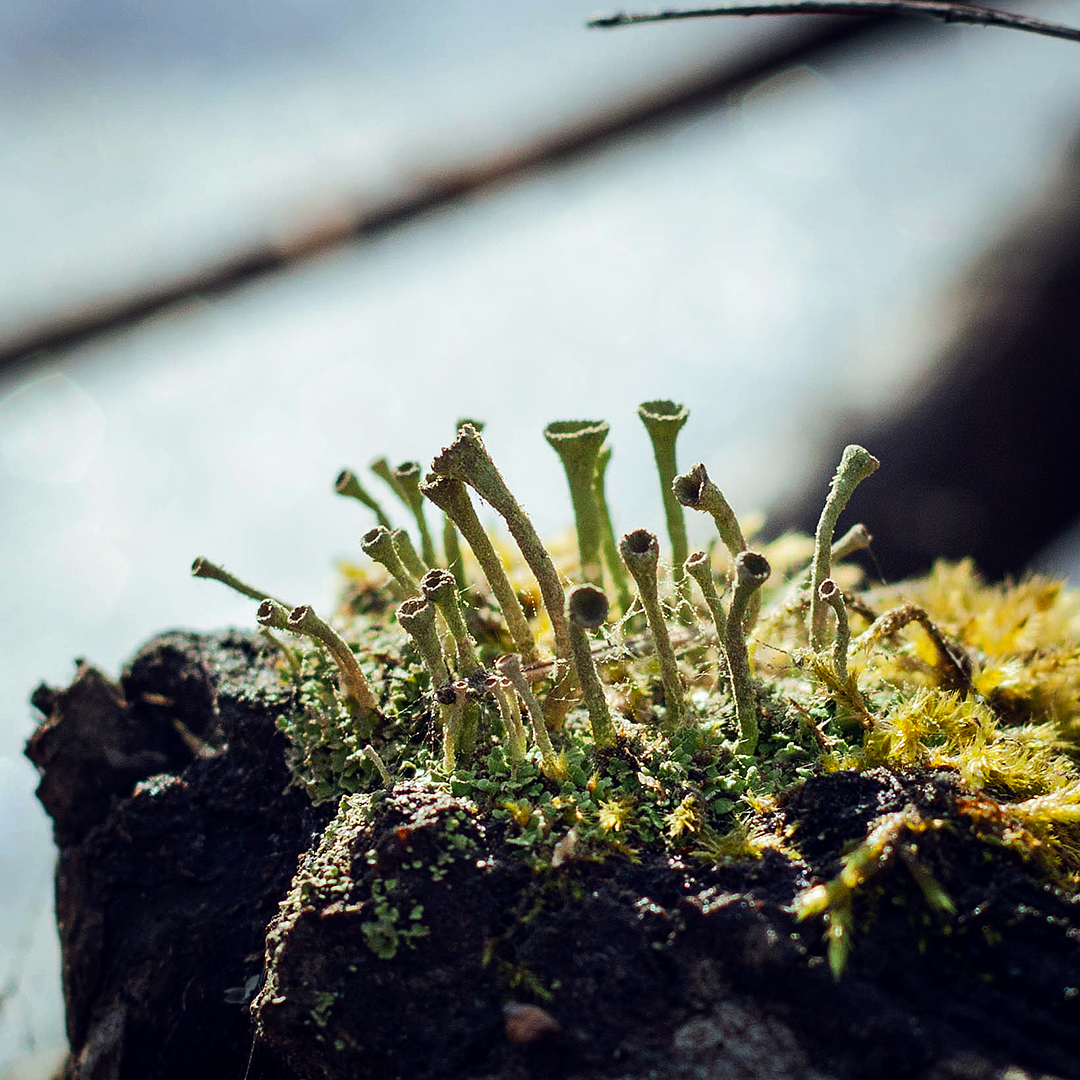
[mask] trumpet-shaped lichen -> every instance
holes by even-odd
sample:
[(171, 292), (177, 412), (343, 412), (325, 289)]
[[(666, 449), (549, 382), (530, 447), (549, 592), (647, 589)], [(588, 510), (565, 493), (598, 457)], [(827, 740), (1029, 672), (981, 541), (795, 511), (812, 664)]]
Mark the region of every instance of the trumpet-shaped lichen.
[[(1080, 598), (1045, 578), (988, 586), (970, 563), (940, 564), (925, 578), (886, 588), (869, 588), (860, 569), (842, 561), (871, 542), (862, 524), (832, 543), (839, 510), (878, 462), (861, 447), (848, 447), (815, 539), (784, 537), (748, 552), (739, 529), (738, 559), (721, 549), (693, 555), (688, 568), (706, 591), (688, 619), (678, 501), (691, 505), (707, 479), (703, 465), (675, 480), (672, 452), (660, 464), (677, 497), (663, 500), (679, 563), (661, 562), (647, 577), (648, 635), (633, 609), (612, 617), (594, 582), (600, 579), (600, 542), (587, 479), (600, 489), (608, 455), (595, 453), (607, 425), (588, 424), (595, 437), (574, 476), (582, 568), (561, 576), (495, 466), (476, 426), (465, 426), (417, 489), (453, 518), (486, 574), (473, 576), (459, 549), (443, 553), (459, 576), (435, 569), (420, 583), (400, 567), (384, 525), (365, 534), (364, 547), (378, 563), (348, 569), (346, 597), (332, 622), (351, 675), (344, 681), (331, 653), (302, 639), (281, 662), (281, 728), (289, 738), (294, 776), (316, 801), (418, 779), (469, 798), (512, 832), (512, 842), (540, 863), (664, 851), (706, 860), (751, 854), (757, 845), (787, 843), (754, 824), (805, 779), (837, 769), (939, 770), (970, 794), (966, 812), (975, 834), (1037, 856), (1057, 880), (1075, 888), (1080, 861)], [(796, 904), (799, 917), (826, 917), (830, 960), (839, 974), (850, 940), (853, 897), (899, 852), (929, 904), (945, 915), (948, 904), (913, 855), (911, 838), (939, 825), (910, 809), (872, 824), (836, 879), (811, 886)], [(497, 506), (537, 579), (526, 584), (521, 565), (502, 574), (501, 537), (480, 535), (461, 480)], [(638, 548), (657, 555), (656, 539), (638, 529), (623, 552), (640, 584)], [(300, 622), (278, 603), (264, 605), (268, 625), (293, 631)], [(444, 606), (453, 635), (440, 643), (426, 595)], [(672, 445), (686, 410), (665, 401), (664, 431)], [(370, 930), (380, 947), (403, 932), (390, 915)], [(356, 686), (368, 687), (361, 722), (356, 719)], [(221, 572), (213, 575), (250, 596), (259, 594)], [(581, 423), (549, 427), (548, 436), (576, 432)], [(729, 581), (725, 612), (713, 576)], [(426, 554), (438, 560), (430, 536), (420, 536)]]

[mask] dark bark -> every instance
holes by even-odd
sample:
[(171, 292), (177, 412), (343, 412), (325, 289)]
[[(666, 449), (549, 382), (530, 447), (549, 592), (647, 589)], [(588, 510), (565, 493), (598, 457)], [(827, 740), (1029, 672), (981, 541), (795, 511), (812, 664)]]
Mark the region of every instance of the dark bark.
[[(275, 712), (263, 699), (271, 674), (261, 641), (243, 634), (208, 637), (174, 633), (155, 640), (135, 658), (117, 687), (91, 668), (82, 665), (73, 686), (61, 692), (37, 691), (34, 702), (52, 713), (29, 743), (28, 753), (44, 772), (39, 794), (53, 816), (59, 849), (56, 892), (68, 1036), (72, 1052), (64, 1077), (86, 1080), (189, 1080), (193, 1077), (240, 1079), (252, 1045), (252, 1031), (242, 987), (261, 972), (264, 932), (302, 854), (329, 817), (289, 785), (284, 739), (273, 728)], [(288, 1078), (271, 1060), (263, 1066), (263, 1076)], [(176, 721), (182, 725), (189, 742), (177, 735)]]
[[(328, 829), (332, 809), (314, 809), (290, 783), (274, 718), (283, 705), (260, 642), (250, 637), (173, 634), (149, 644), (113, 689), (83, 667), (72, 689), (35, 695), (53, 714), (41, 729), (59, 744), (87, 745), (89, 728), (128, 732), (127, 759), (147, 745), (182, 716), (189, 758), (123, 792), (113, 775), (110, 805), (98, 798), (75, 825), (68, 803), (54, 803), (72, 831), (60, 851), (57, 894), (71, 1051), (65, 1080), (242, 1080), (257, 1032), (248, 1080), (379, 1080), (388, 1077), (506, 1080), (721, 1080), (1000, 1080), (1009, 1069), (1080, 1080), (1080, 907), (1074, 894), (1054, 888), (1047, 871), (1004, 845), (976, 837), (957, 782), (945, 773), (838, 772), (808, 781), (761, 823), (784, 845), (759, 859), (723, 863), (648, 854), (532, 865), (507, 821), (418, 781), (345, 801)], [(854, 948), (839, 982), (830, 974), (820, 920), (795, 921), (791, 901), (811, 883), (830, 880), (880, 815), (909, 809), (937, 825), (905, 840), (854, 900)], [(946, 918), (925, 902), (927, 874), (950, 897), (956, 912)], [(101, 755), (85, 754), (87, 772), (101, 769)]]

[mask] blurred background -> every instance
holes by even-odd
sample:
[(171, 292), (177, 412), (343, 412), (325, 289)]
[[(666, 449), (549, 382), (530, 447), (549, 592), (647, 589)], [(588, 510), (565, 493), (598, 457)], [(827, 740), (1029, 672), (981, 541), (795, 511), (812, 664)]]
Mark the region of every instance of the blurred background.
[[(703, 460), (738, 511), (764, 513), (766, 533), (813, 525), (842, 445), (861, 440), (884, 461), (852, 513), (872, 529), (880, 572), (892, 581), (927, 567), (934, 556), (972, 554), (991, 578), (1035, 568), (1080, 580), (1080, 458), (1072, 432), (1080, 379), (1080, 48), (1014, 32), (913, 21), (796, 19), (714, 20), (588, 32), (580, 0), (398, 0), (393, 5), (341, 0), (0, 0), (0, 597), (0, 1076), (38, 1075), (63, 1047), (58, 960), (52, 924), (50, 828), (31, 795), (37, 779), (20, 751), (36, 720), (26, 699), (37, 682), (66, 685), (80, 656), (114, 676), (142, 642), (162, 629), (253, 625), (253, 606), (217, 584), (189, 578), (191, 559), (204, 554), (266, 590), (324, 607), (333, 602), (336, 562), (358, 559), (366, 512), (330, 489), (343, 465), (362, 471), (374, 456), (430, 461), (463, 415), (486, 420), (485, 442), (543, 533), (566, 528), (571, 515), (560, 465), (540, 434), (551, 418), (606, 417), (616, 450), (608, 481), (616, 529), (662, 528), (662, 512), (638, 402), (668, 396), (691, 407), (679, 460)], [(1077, 9), (1063, 0), (1010, 8), (1074, 23)]]

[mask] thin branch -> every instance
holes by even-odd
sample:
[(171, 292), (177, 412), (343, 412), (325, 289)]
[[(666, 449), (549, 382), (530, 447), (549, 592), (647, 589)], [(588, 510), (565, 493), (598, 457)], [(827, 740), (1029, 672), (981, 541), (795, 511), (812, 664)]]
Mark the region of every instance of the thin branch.
[(131, 297), (111, 296), (90, 306), (47, 314), (40, 322), (8, 329), (0, 325), (0, 370), (33, 364), (42, 356), (72, 349), (100, 335), (119, 332), (192, 297), (220, 299), (271, 273), (288, 271), (320, 252), (360, 240), (374, 240), (438, 208), (515, 179), (540, 166), (563, 165), (637, 131), (653, 131), (656, 126), (727, 100), (732, 92), (797, 62), (805, 62), (874, 33), (884, 20), (820, 23), (794, 40), (774, 39), (763, 48), (726, 57), (693, 71), (671, 73), (667, 80), (621, 102), (604, 102), (589, 113), (524, 143), (496, 148), (491, 154), (460, 165), (434, 165), (382, 201), (358, 201), (346, 220), (336, 219), (318, 224), (284, 244), (261, 243), (184, 275), (178, 275), (159, 284), (147, 283)]
[(641, 23), (721, 16), (792, 15), (800, 14), (821, 15), (922, 15), (948, 23), (962, 23), (1007, 28), (1072, 41), (1080, 42), (1080, 28), (1074, 28), (1027, 16), (969, 4), (944, 2), (940, 0), (789, 0), (777, 3), (732, 4), (723, 6), (681, 10), (671, 9), (632, 14), (620, 12), (591, 19), (587, 25), (591, 28), (610, 28)]

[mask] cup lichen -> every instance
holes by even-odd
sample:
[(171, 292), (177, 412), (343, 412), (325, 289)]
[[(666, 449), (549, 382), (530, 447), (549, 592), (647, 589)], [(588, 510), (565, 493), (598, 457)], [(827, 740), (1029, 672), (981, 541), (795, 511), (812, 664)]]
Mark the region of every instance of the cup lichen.
[(559, 456), (566, 473), (576, 525), (579, 553), (581, 578), (587, 583), (603, 587), (603, 571), (601, 561), (601, 521), (595, 490), (595, 482), (599, 452), (608, 435), (609, 427), (606, 421), (569, 420), (552, 422), (544, 430), (545, 438)]
[(404, 598), (420, 595), (419, 583), (413, 573), (405, 566), (393, 537), (392, 531), (383, 526), (376, 526), (361, 537), (361, 549), (371, 558), (382, 565), (390, 574), (397, 587)]
[(638, 587), (638, 596), (644, 608), (661, 670), (668, 727), (674, 727), (682, 722), (685, 712), (683, 689), (677, 661), (659, 597), (658, 577), (659, 549), (657, 538), (646, 530), (637, 530), (624, 536), (620, 542), (620, 552), (626, 565)]
[(676, 438), (689, 419), (689, 411), (686, 406), (665, 399), (645, 402), (638, 407), (638, 414), (646, 428), (652, 444), (655, 462), (659, 476), (663, 506), (672, 553), (673, 574), (676, 590), (680, 598), (680, 618), (686, 620), (689, 609), (687, 582), (684, 574), (683, 565), (688, 553), (688, 543), (682, 507), (671, 489), (677, 473)]
[(378, 502), (362, 485), (353, 471), (347, 468), (340, 471), (334, 485), (335, 492), (341, 496), (354, 498), (375, 513), (377, 524), (391, 529), (391, 522)]
[(629, 610), (632, 600), (631, 590), (625, 568), (620, 556), (606, 496), (606, 473), (612, 457), (612, 448), (610, 443), (605, 443), (598, 452), (594, 480), (594, 493), (600, 521), (602, 547), (605, 566), (613, 584), (620, 613), (625, 616)]
[(572, 590), (567, 599), (567, 616), (570, 627), (571, 643), (578, 681), (589, 716), (594, 744), (598, 750), (607, 750), (616, 744), (616, 732), (607, 704), (602, 683), (593, 660), (591, 646), (587, 631), (600, 628), (607, 619), (609, 604), (602, 590), (586, 583)]
[(403, 494), (407, 505), (416, 523), (421, 540), (421, 557), (424, 565), (428, 568), (437, 566), (435, 550), (424, 512), (424, 500), (420, 488), (422, 469), (419, 463), (411, 461), (400, 464), (394, 471), (394, 476)]
[[(708, 554), (683, 555), (668, 577), (654, 535), (639, 529), (623, 537), (622, 554), (639, 587), (650, 628), (641, 634), (621, 601), (621, 621), (607, 622), (607, 598), (588, 580), (566, 582), (486, 452), (477, 429), (466, 423), (417, 490), (453, 520), (475, 555), (486, 580), (468, 580), (466, 593), (447, 569), (433, 568), (421, 582), (403, 566), (385, 525), (366, 534), (363, 549), (390, 569), (392, 589), (362, 569), (350, 569), (353, 603), (336, 612), (334, 639), (316, 627), (310, 605), (292, 609), (243, 585), (243, 594), (261, 600), (256, 619), (262, 626), (311, 636), (321, 648), (299, 643), (281, 670), (284, 730), (296, 779), (317, 802), (419, 779), (474, 802), (518, 837), (515, 842), (539, 864), (560, 868), (567, 860), (660, 851), (708, 861), (748, 854), (767, 841), (799, 855), (791, 838), (761, 839), (753, 823), (804, 781), (837, 769), (945, 772), (967, 793), (956, 805), (975, 836), (1020, 850), (1058, 883), (1076, 889), (1080, 862), (1080, 599), (1057, 583), (1033, 577), (1014, 584), (986, 585), (970, 563), (939, 564), (925, 579), (869, 589), (859, 569), (842, 561), (871, 542), (862, 524), (834, 543), (835, 522), (858, 482), (878, 466), (860, 446), (847, 448), (813, 541), (784, 537), (750, 552), (730, 507), (715, 506), (704, 465), (668, 482), (674, 502), (720, 512), (733, 561), (731, 601), (724, 612)], [(827, 922), (830, 963), (839, 975), (851, 940), (852, 905), (896, 851), (930, 902), (936, 894), (913, 839), (934, 823), (908, 810), (870, 823), (835, 882), (812, 882), (795, 906), (800, 917)], [(498, 510), (537, 582), (539, 594), (514, 590), (498, 552), (501, 540), (480, 527), (466, 484)], [(653, 401), (642, 415), (656, 413), (671, 452), (686, 410)], [(675, 570), (703, 588), (688, 623)], [(442, 604), (451, 635), (441, 644), (431, 598)], [(606, 454), (590, 447), (593, 492)], [(602, 524), (596, 544), (581, 551), (586, 568), (604, 547)], [(359, 653), (369, 673), (363, 682), (347, 672)], [(201, 559), (202, 575), (237, 584)], [(752, 630), (751, 611), (760, 600), (764, 615)]]

